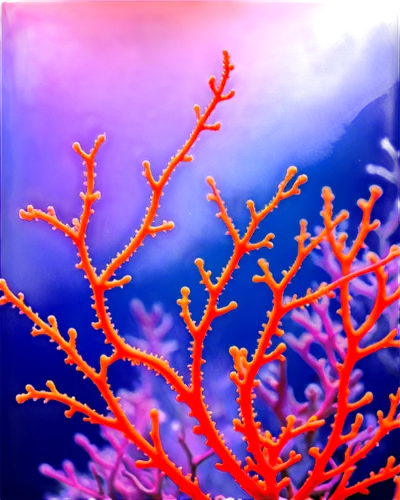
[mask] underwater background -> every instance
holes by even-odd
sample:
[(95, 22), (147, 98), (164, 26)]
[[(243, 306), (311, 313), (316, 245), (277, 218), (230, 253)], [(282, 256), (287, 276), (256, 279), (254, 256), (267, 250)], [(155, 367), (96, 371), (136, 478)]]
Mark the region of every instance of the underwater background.
[[(288, 166), (295, 165), (310, 177), (300, 196), (290, 200), (268, 219), (264, 230), (276, 233), (275, 248), (267, 254), (274, 272), (289, 265), (296, 252), (294, 240), (300, 218), (307, 218), (311, 229), (319, 224), (321, 187), (329, 184), (336, 196), (335, 207), (349, 209), (358, 225), (356, 199), (367, 195), (370, 184), (380, 183), (386, 192), (376, 207), (384, 221), (399, 194), (394, 184), (366, 173), (366, 164), (390, 166), (390, 158), (379, 142), (385, 138), (399, 151), (398, 20), (393, 10), (383, 6), (354, 11), (340, 6), (294, 3), (196, 2), (117, 2), (2, 3), (2, 158), (1, 273), (15, 291), (24, 291), (28, 303), (43, 316), (55, 314), (62, 330), (74, 325), (79, 332), (79, 345), (88, 361), (98, 359), (104, 340), (91, 329), (90, 294), (81, 273), (75, 270), (75, 248), (62, 236), (44, 225), (20, 221), (17, 210), (31, 204), (44, 209), (52, 204), (61, 218), (71, 220), (80, 210), (79, 192), (83, 181), (81, 162), (70, 146), (76, 140), (88, 151), (97, 135), (106, 131), (107, 140), (98, 157), (97, 186), (102, 195), (89, 228), (89, 244), (99, 269), (126, 243), (143, 216), (150, 192), (142, 176), (142, 160), (148, 159), (157, 174), (186, 139), (194, 123), (193, 104), (205, 105), (210, 93), (206, 83), (209, 74), (219, 75), (222, 49), (229, 49), (235, 69), (230, 82), (237, 95), (217, 110), (214, 117), (222, 122), (221, 132), (204, 134), (193, 150), (195, 161), (179, 168), (167, 188), (160, 212), (161, 218), (175, 221), (175, 231), (150, 240), (123, 269), (134, 277), (127, 287), (109, 294), (109, 303), (121, 335), (134, 335), (138, 328), (129, 312), (131, 298), (138, 298), (148, 307), (159, 301), (175, 321), (170, 337), (179, 340), (178, 366), (186, 366), (188, 338), (176, 303), (181, 286), (191, 287), (194, 318), (201, 317), (205, 298), (193, 260), (202, 256), (210, 269), (218, 272), (232, 246), (207, 199), (206, 175), (214, 176), (239, 229), (247, 224), (246, 200), (252, 198), (259, 207), (270, 199)], [(37, 500), (56, 486), (37, 472), (42, 462), (58, 466), (65, 457), (84, 469), (88, 458), (73, 442), (73, 434), (81, 431), (100, 444), (97, 427), (84, 424), (79, 417), (65, 420), (60, 404), (16, 404), (15, 397), (28, 382), (40, 388), (51, 377), (59, 386), (101, 409), (101, 401), (95, 389), (62, 361), (62, 356), (43, 338), (31, 338), (29, 321), (9, 308), (1, 308), (1, 500)], [(227, 351), (233, 344), (253, 349), (271, 297), (250, 279), (258, 269), (254, 256), (244, 261), (225, 293), (225, 301), (237, 300), (239, 308), (220, 320), (205, 345), (210, 367), (217, 362), (227, 374), (231, 363)], [(365, 386), (374, 393), (376, 408), (387, 405), (387, 393), (396, 389), (399, 377), (374, 356), (363, 369)], [(289, 354), (289, 374), (294, 391), (300, 395), (314, 375), (295, 354)], [(393, 433), (369, 459), (380, 466), (389, 453), (400, 457), (400, 437)], [(115, 387), (133, 389), (138, 375), (134, 368), (120, 364), (112, 375)], [(302, 291), (322, 275), (309, 261), (292, 287)], [(386, 483), (372, 490), (373, 500), (390, 500), (393, 486)]]

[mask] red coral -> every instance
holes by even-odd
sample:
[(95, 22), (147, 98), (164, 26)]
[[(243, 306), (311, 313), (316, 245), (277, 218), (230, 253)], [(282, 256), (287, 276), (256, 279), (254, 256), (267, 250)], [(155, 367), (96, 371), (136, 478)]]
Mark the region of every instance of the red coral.
[[(99, 273), (92, 265), (86, 235), (94, 203), (101, 197), (94, 184), (97, 152), (105, 140), (105, 135), (99, 136), (90, 152), (85, 153), (77, 142), (73, 146), (85, 166), (86, 190), (80, 194), (83, 202), (81, 215), (68, 224), (61, 221), (52, 206), (45, 212), (29, 206), (19, 214), (25, 220), (43, 220), (69, 237), (76, 247), (79, 261), (76, 267), (83, 270), (93, 293), (92, 298), (97, 320), (92, 325), (95, 330), (101, 330), (113, 350), (111, 356), (101, 355), (99, 371), (88, 365), (76, 346), (77, 331), (70, 327), (67, 339), (60, 333), (55, 316), (49, 316), (46, 321), (25, 304), (23, 294), (14, 295), (4, 280), (0, 281), (1, 305), (9, 303), (16, 307), (34, 323), (32, 335), (45, 335), (65, 353), (65, 362), (72, 365), (96, 386), (106, 403), (110, 414), (103, 415), (71, 396), (61, 393), (52, 381), (47, 382), (47, 390), (37, 390), (28, 384), (25, 393), (16, 397), (19, 404), (31, 399), (54, 400), (68, 406), (65, 415), (69, 417), (76, 413), (84, 414), (84, 420), (118, 430), (147, 456), (147, 460), (138, 460), (135, 465), (140, 468), (156, 468), (167, 476), (189, 497), (201, 500), (210, 497), (192, 474), (185, 475), (180, 467), (171, 461), (164, 450), (159, 428), (159, 415), (156, 409), (150, 411), (151, 426), (150, 439), (142, 435), (128, 418), (108, 382), (108, 370), (117, 361), (126, 360), (135, 365), (143, 365), (161, 375), (177, 394), (177, 400), (188, 406), (190, 415), (198, 421), (192, 432), (205, 436), (207, 444), (219, 458), (218, 469), (229, 473), (249, 496), (256, 499), (277, 500), (283, 492), (293, 500), (305, 500), (325, 486), (333, 484), (334, 490), (330, 498), (336, 500), (347, 498), (355, 493), (366, 493), (373, 484), (395, 477), (400, 471), (393, 457), (389, 457), (386, 465), (377, 473), (349, 487), (349, 481), (358, 463), (391, 431), (400, 427), (400, 419), (396, 414), (400, 399), (400, 392), (390, 396), (390, 408), (387, 414), (378, 411), (378, 426), (376, 432), (357, 447), (353, 445), (363, 423), (362, 413), (351, 415), (372, 401), (372, 393), (367, 393), (357, 401), (349, 401), (349, 388), (356, 363), (367, 356), (385, 348), (400, 346), (394, 329), (382, 339), (361, 347), (361, 342), (385, 310), (400, 298), (400, 287), (388, 294), (385, 266), (400, 255), (399, 247), (392, 247), (385, 259), (369, 252), (367, 265), (354, 268), (353, 264), (369, 233), (378, 227), (379, 221), (371, 221), (372, 208), (381, 194), (379, 187), (372, 186), (369, 199), (358, 201), (363, 215), (357, 235), (352, 245), (346, 250), (346, 234), (337, 232), (338, 225), (350, 216), (345, 210), (333, 217), (333, 195), (328, 187), (323, 190), (323, 229), (314, 237), (307, 233), (307, 221), (301, 220), (296, 259), (280, 279), (273, 275), (266, 260), (258, 260), (262, 273), (253, 277), (253, 282), (266, 284), (273, 294), (273, 304), (262, 327), (256, 349), (250, 357), (246, 349), (231, 346), (230, 352), (235, 366), (230, 378), (237, 387), (239, 415), (233, 422), (234, 429), (242, 435), (247, 444), (247, 456), (243, 465), (235, 456), (216, 427), (203, 393), (203, 347), (205, 338), (217, 317), (228, 313), (237, 307), (236, 302), (220, 305), (222, 293), (244, 256), (255, 250), (272, 248), (272, 232), (260, 240), (253, 239), (258, 226), (284, 200), (300, 193), (300, 188), (307, 180), (306, 175), (297, 175), (296, 167), (290, 167), (272, 200), (258, 211), (253, 201), (248, 201), (249, 223), (242, 236), (230, 217), (214, 180), (210, 176), (207, 181), (211, 189), (208, 199), (216, 204), (220, 218), (233, 242), (233, 250), (220, 275), (213, 280), (202, 259), (195, 261), (208, 297), (202, 318), (196, 323), (190, 313), (190, 288), (182, 287), (180, 300), (181, 315), (191, 336), (191, 362), (187, 384), (164, 357), (129, 346), (118, 333), (106, 304), (106, 292), (129, 282), (132, 277), (112, 278), (121, 266), (128, 261), (147, 237), (173, 228), (173, 221), (154, 224), (163, 190), (179, 163), (192, 161), (190, 150), (202, 131), (220, 129), (220, 124), (207, 122), (218, 104), (233, 97), (234, 91), (224, 92), (233, 67), (228, 54), (224, 51), (222, 76), (219, 82), (212, 76), (208, 82), (213, 96), (204, 111), (195, 105), (196, 124), (187, 141), (171, 160), (158, 179), (154, 178), (149, 162), (143, 161), (144, 175), (151, 189), (150, 205), (139, 228), (124, 249)], [(327, 443), (323, 451), (313, 446), (309, 451), (315, 466), (297, 491), (286, 470), (304, 458), (291, 445), (298, 436), (314, 432), (326, 423), (317, 413), (300, 422), (294, 415), (287, 415), (279, 436), (275, 437), (261, 426), (254, 408), (260, 370), (273, 361), (283, 363), (286, 346), (283, 342), (272, 348), (272, 338), (283, 337), (282, 319), (294, 310), (315, 303), (321, 298), (334, 296), (337, 289), (341, 305), (339, 311), (347, 341), (347, 348), (342, 361), (338, 363), (337, 410)], [(310, 289), (302, 296), (285, 297), (286, 290), (307, 257), (322, 241), (329, 245), (341, 269), (340, 277), (329, 284), (323, 283), (314, 290)], [(349, 284), (353, 279), (373, 273), (377, 282), (377, 292), (371, 312), (362, 325), (355, 328), (351, 320)], [(341, 446), (345, 449), (342, 464), (334, 464), (331, 458)], [(351, 421), (351, 431), (344, 430)]]

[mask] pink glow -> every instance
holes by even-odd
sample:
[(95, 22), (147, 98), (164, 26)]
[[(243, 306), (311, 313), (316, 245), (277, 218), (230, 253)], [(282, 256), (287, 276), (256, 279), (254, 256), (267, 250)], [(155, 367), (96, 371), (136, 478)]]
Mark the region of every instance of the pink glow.
[[(234, 55), (235, 62), (241, 69), (236, 78), (236, 85), (249, 95), (257, 92), (257, 88), (275, 88), (281, 85), (288, 70), (292, 71), (299, 57), (298, 49), (315, 40), (314, 20), (325, 7), (323, 3), (309, 2), (107, 2), (101, 3), (83, 2), (75, 3), (41, 2), (28, 4), (24, 3), (12, 6), (19, 11), (17, 22), (23, 22), (35, 41), (34, 51), (40, 54), (48, 72), (56, 85), (65, 86), (72, 81), (81, 80), (81, 93), (92, 92), (103, 93), (113, 88), (123, 94), (126, 88), (142, 83), (143, 74), (151, 72), (150, 77), (161, 78), (164, 73), (172, 70), (180, 86), (193, 89), (193, 94), (198, 92), (197, 86), (203, 89), (203, 80), (193, 79), (193, 73), (207, 74), (212, 60), (220, 57), (221, 48), (227, 47)], [(99, 79), (99, 74), (105, 72), (108, 78)]]

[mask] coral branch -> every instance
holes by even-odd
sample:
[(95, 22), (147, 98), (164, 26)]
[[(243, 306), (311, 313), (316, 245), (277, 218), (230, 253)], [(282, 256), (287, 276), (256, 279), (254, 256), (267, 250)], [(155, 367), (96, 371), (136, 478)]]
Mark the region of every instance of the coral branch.
[[(200, 322), (195, 326), (190, 316), (188, 295), (190, 290), (186, 287), (182, 290), (182, 298), (178, 302), (182, 309), (181, 315), (194, 338), (191, 371), (191, 393), (189, 398), (180, 396), (180, 400), (191, 406), (191, 413), (199, 422), (197, 432), (206, 436), (209, 444), (221, 460), (218, 469), (227, 471), (233, 475), (240, 486), (249, 494), (256, 498), (264, 498), (265, 492), (265, 483), (256, 479), (252, 480), (247, 476), (234, 456), (221, 439), (207, 409), (202, 388), (203, 343), (206, 335), (216, 317), (236, 307), (236, 303), (232, 303), (226, 308), (218, 308), (218, 301), (224, 289), (244, 255), (263, 246), (272, 247), (270, 240), (274, 237), (271, 234), (259, 244), (252, 243), (251, 239), (261, 221), (285, 199), (300, 192), (299, 187), (308, 179), (303, 174), (296, 178), (291, 188), (286, 189), (291, 180), (296, 176), (298, 170), (294, 167), (290, 167), (283, 182), (279, 185), (277, 193), (271, 201), (261, 210), (257, 212), (253, 202), (248, 202), (251, 220), (244, 235), (240, 236), (228, 214), (220, 193), (213, 179), (207, 178), (212, 191), (207, 200), (216, 202), (219, 211), (217, 215), (224, 223), (232, 239), (234, 248), (230, 258), (218, 279), (213, 284), (209, 280), (209, 274), (207, 274), (201, 261), (196, 262), (209, 296), (204, 314)], [(261, 365), (271, 360), (280, 358), (285, 346), (281, 346), (269, 357), (263, 358)], [(196, 406), (191, 402), (196, 400)], [(257, 447), (259, 442), (257, 437)]]
[[(371, 311), (363, 323), (357, 329), (353, 327), (350, 304), (349, 280), (342, 281), (339, 286), (341, 307), (338, 312), (341, 316), (348, 345), (346, 353), (342, 363), (338, 365), (339, 375), (337, 395), (338, 399), (337, 411), (331, 433), (323, 452), (313, 450), (312, 455), (315, 460), (314, 468), (305, 482), (295, 496), (295, 500), (305, 500), (317, 486), (339, 474), (346, 474), (340, 481), (338, 488), (345, 488), (352, 473), (351, 469), (354, 464), (367, 455), (382, 438), (392, 430), (400, 426), (400, 420), (395, 418), (395, 412), (399, 402), (400, 390), (396, 396), (391, 395), (391, 406), (387, 417), (383, 418), (382, 412), (378, 413), (378, 428), (373, 437), (351, 455), (350, 449), (346, 454), (345, 460), (341, 465), (325, 471), (329, 461), (339, 446), (350, 441), (356, 436), (360, 429), (361, 423), (361, 417), (357, 417), (349, 434), (343, 436), (343, 430), (348, 417), (349, 413), (369, 403), (372, 399), (372, 394), (367, 393), (358, 402), (350, 403), (348, 399), (350, 394), (349, 388), (355, 364), (367, 354), (374, 352), (374, 346), (368, 346), (364, 352), (360, 347), (361, 340), (373, 326), (379, 317), (390, 304), (386, 292), (387, 276), (383, 269), (383, 263), (376, 257), (371, 255), (370, 260), (374, 265), (379, 264), (373, 270), (377, 280), (377, 295)], [(327, 233), (327, 240), (340, 267), (342, 276), (347, 278), (351, 271), (351, 267), (359, 252), (365, 244), (365, 239), (370, 232), (378, 227), (379, 223), (375, 221), (371, 223), (371, 214), (373, 206), (381, 194), (381, 190), (374, 185), (370, 190), (371, 195), (368, 201), (362, 200), (358, 203), (363, 213), (358, 233), (351, 248), (346, 252), (345, 243), (347, 236), (344, 232), (336, 236), (332, 219), (333, 209), (332, 201), (334, 197), (328, 187), (323, 190), (324, 209), (321, 213)], [(389, 259), (386, 263), (398, 256), (398, 247), (392, 247), (388, 255)], [(390, 345), (394, 338), (389, 334), (378, 347)], [(392, 295), (396, 301), (399, 288)], [(360, 486), (370, 484), (361, 482)]]
[(20, 394), (16, 397), (17, 403), (23, 403), (29, 400), (35, 400), (42, 399), (46, 403), (49, 401), (57, 401), (64, 404), (69, 407), (64, 413), (67, 418), (71, 418), (77, 412), (85, 415), (84, 420), (94, 424), (105, 425), (111, 428), (117, 428), (117, 420), (102, 415), (85, 404), (76, 401), (75, 397), (71, 397), (65, 394), (60, 393), (56, 388), (55, 384), (51, 381), (47, 381), (46, 384), (50, 391), (38, 391), (31, 385), (26, 385), (26, 393)]
[[(205, 130), (218, 130), (220, 124), (209, 124), (208, 120), (219, 103), (234, 96), (233, 90), (224, 95), (225, 88), (233, 68), (226, 50), (223, 54), (223, 69), (221, 78), (218, 84), (213, 76), (209, 81), (213, 96), (203, 113), (196, 107), (197, 122), (188, 140), (172, 159), (156, 181), (153, 175), (148, 161), (143, 163), (144, 172), (152, 191), (150, 206), (141, 226), (124, 250), (111, 261), (100, 275), (96, 274), (96, 269), (92, 266), (86, 241), (86, 232), (90, 217), (93, 213), (93, 203), (100, 197), (100, 193), (94, 191), (94, 169), (96, 165), (95, 159), (101, 145), (105, 140), (105, 135), (99, 136), (90, 152), (86, 153), (77, 142), (72, 147), (83, 160), (85, 166), (86, 190), (80, 194), (83, 202), (82, 212), (79, 219), (74, 219), (72, 228), (58, 220), (54, 210), (51, 206), (47, 214), (29, 207), (27, 211), (21, 211), (21, 217), (29, 220), (42, 219), (69, 236), (77, 247), (80, 260), (76, 267), (83, 269), (93, 293), (93, 305), (97, 318), (93, 325), (94, 329), (102, 329), (108, 342), (114, 347), (112, 356), (101, 358), (101, 368), (98, 374), (86, 364), (78, 355), (75, 347), (64, 341), (55, 326), (47, 325), (24, 305), (22, 297), (18, 298), (11, 294), (3, 281), (0, 286), (5, 296), (1, 299), (1, 303), (10, 302), (20, 308), (39, 328), (34, 334), (46, 332), (68, 355), (68, 362), (75, 363), (96, 385), (118, 422), (119, 429), (149, 457), (149, 463), (155, 463), (191, 497), (205, 498), (195, 480), (184, 476), (178, 467), (174, 465), (155, 443), (153, 447), (139, 434), (129, 422), (107, 383), (107, 374), (109, 366), (119, 359), (128, 359), (133, 364), (142, 364), (162, 375), (177, 393), (184, 397), (189, 391), (183, 380), (169, 365), (167, 361), (152, 354), (148, 354), (128, 345), (119, 335), (113, 324), (104, 295), (106, 290), (124, 285), (130, 281), (130, 277), (114, 280), (109, 280), (118, 268), (131, 257), (147, 236), (155, 236), (158, 232), (171, 230), (174, 224), (166, 221), (157, 226), (153, 225), (164, 189), (176, 167), (182, 162), (192, 161), (189, 152), (201, 132)], [(66, 403), (67, 401), (57, 393), (52, 392), (47, 395)], [(26, 401), (28, 395), (19, 397), (20, 402)], [(232, 308), (231, 304), (225, 308), (226, 312)], [(218, 313), (223, 314), (224, 309), (220, 309)], [(72, 405), (71, 410), (77, 407)]]
[[(230, 57), (227, 51), (223, 51), (223, 66), (221, 78), (217, 86), (215, 77), (211, 77), (210, 84), (213, 96), (202, 114), (199, 105), (195, 105), (196, 119), (196, 124), (189, 137), (183, 146), (170, 161), (158, 179), (156, 180), (151, 172), (150, 162), (143, 162), (144, 174), (152, 190), (152, 194), (148, 210), (140, 228), (121, 253), (108, 264), (100, 276), (100, 282), (103, 283), (107, 281), (124, 262), (128, 261), (149, 234), (154, 234), (154, 230), (151, 229), (152, 223), (156, 217), (163, 191), (176, 167), (182, 162), (189, 162), (193, 159), (189, 154), (189, 152), (198, 138), (201, 132), (205, 130), (218, 130), (219, 126), (208, 124), (208, 120), (219, 103), (234, 97), (234, 91), (229, 91), (227, 95), (222, 94), (225, 90), (230, 75), (234, 68), (230, 61)], [(170, 230), (173, 227), (171, 223), (162, 224), (160, 231)]]
[(380, 482), (393, 478), (400, 473), (400, 464), (395, 465), (396, 458), (392, 456), (388, 458), (386, 466), (381, 469), (378, 473), (371, 473), (369, 478), (367, 478), (353, 485), (348, 487), (347, 484), (352, 474), (356, 468), (352, 467), (348, 468), (343, 474), (343, 476), (339, 484), (334, 493), (330, 498), (333, 500), (340, 500), (344, 498), (347, 498), (357, 493), (367, 495), (370, 493), (369, 488), (373, 485)]

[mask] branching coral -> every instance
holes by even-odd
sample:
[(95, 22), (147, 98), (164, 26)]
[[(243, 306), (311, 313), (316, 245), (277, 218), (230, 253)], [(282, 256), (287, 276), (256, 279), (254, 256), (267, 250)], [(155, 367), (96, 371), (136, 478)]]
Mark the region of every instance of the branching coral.
[[(92, 292), (92, 303), (97, 319), (91, 326), (103, 333), (106, 343), (112, 346), (112, 354), (100, 356), (98, 371), (83, 358), (77, 347), (77, 331), (71, 327), (65, 337), (60, 331), (55, 316), (49, 316), (45, 321), (25, 303), (23, 294), (14, 294), (4, 280), (0, 280), (1, 304), (12, 304), (34, 323), (32, 336), (46, 335), (65, 355), (65, 362), (75, 367), (97, 387), (110, 413), (103, 414), (71, 396), (60, 392), (52, 381), (47, 381), (47, 390), (38, 390), (30, 385), (16, 398), (20, 404), (29, 400), (57, 401), (67, 406), (66, 417), (81, 413), (87, 422), (99, 424), (110, 433), (116, 432), (125, 442), (138, 448), (146, 458), (138, 458), (133, 466), (138, 469), (146, 469), (155, 482), (148, 490), (158, 498), (167, 498), (159, 488), (161, 478), (168, 477), (182, 493), (193, 499), (209, 499), (208, 491), (193, 471), (187, 472), (167, 454), (160, 430), (161, 412), (154, 407), (149, 410), (150, 431), (145, 433), (132, 419), (121, 396), (114, 393), (108, 381), (109, 368), (121, 359), (137, 366), (144, 366), (162, 377), (175, 392), (177, 401), (184, 404), (197, 423), (193, 427), (193, 434), (204, 436), (206, 444), (217, 458), (216, 468), (232, 477), (248, 497), (260, 500), (277, 500), (281, 497), (297, 500), (305, 500), (313, 496), (337, 500), (346, 498), (356, 493), (367, 493), (370, 486), (400, 474), (400, 465), (390, 456), (383, 468), (355, 484), (350, 481), (358, 463), (393, 430), (400, 427), (398, 412), (400, 393), (390, 395), (388, 412), (378, 411), (376, 428), (365, 432), (361, 410), (373, 400), (370, 391), (355, 399), (351, 388), (357, 381), (357, 362), (383, 349), (400, 347), (394, 328), (377, 340), (369, 334), (385, 311), (400, 298), (400, 287), (389, 284), (386, 269), (400, 254), (400, 247), (392, 246), (385, 257), (366, 251), (361, 266), (358, 257), (365, 249), (367, 236), (378, 228), (379, 222), (372, 219), (372, 210), (382, 191), (376, 185), (371, 188), (368, 200), (359, 200), (362, 218), (356, 237), (351, 244), (347, 243), (347, 234), (339, 231), (339, 225), (350, 216), (345, 210), (334, 216), (333, 195), (329, 188), (323, 188), (322, 229), (313, 236), (307, 230), (307, 221), (300, 221), (296, 257), (280, 278), (273, 275), (267, 260), (259, 259), (261, 274), (253, 277), (254, 282), (266, 285), (273, 294), (272, 306), (260, 331), (255, 351), (250, 356), (246, 349), (233, 346), (230, 350), (234, 366), (231, 378), (237, 390), (238, 417), (233, 420), (233, 428), (246, 442), (246, 456), (244, 462), (238, 459), (219, 429), (206, 400), (203, 381), (204, 341), (217, 318), (237, 308), (237, 302), (220, 303), (225, 288), (244, 257), (254, 251), (272, 248), (273, 233), (259, 239), (255, 235), (260, 224), (285, 200), (300, 193), (300, 188), (307, 180), (306, 175), (298, 175), (296, 167), (290, 167), (271, 201), (259, 210), (252, 201), (248, 201), (249, 222), (242, 235), (230, 217), (214, 178), (206, 178), (211, 191), (207, 198), (217, 205), (217, 213), (233, 243), (233, 249), (219, 276), (214, 279), (200, 257), (195, 262), (207, 295), (203, 317), (196, 322), (191, 315), (189, 287), (183, 287), (178, 302), (183, 320), (191, 337), (191, 360), (187, 382), (171, 365), (165, 352), (159, 352), (151, 345), (130, 344), (118, 333), (106, 303), (106, 292), (129, 283), (131, 276), (113, 277), (119, 268), (131, 258), (147, 237), (173, 228), (173, 223), (164, 221), (156, 226), (155, 220), (164, 189), (178, 164), (192, 161), (190, 150), (201, 133), (206, 130), (217, 131), (221, 124), (208, 122), (217, 105), (235, 95), (233, 91), (225, 91), (232, 68), (228, 53), (224, 52), (221, 80), (210, 77), (211, 100), (205, 109), (195, 106), (196, 123), (187, 141), (171, 160), (157, 180), (148, 161), (143, 162), (144, 175), (151, 190), (150, 204), (140, 226), (124, 249), (99, 272), (92, 265), (86, 235), (94, 204), (101, 196), (95, 189), (96, 156), (105, 139), (104, 135), (99, 136), (90, 152), (84, 152), (79, 144), (72, 146), (85, 165), (85, 192), (80, 193), (83, 203), (81, 214), (69, 224), (62, 222), (52, 206), (45, 212), (30, 206), (19, 212), (22, 219), (44, 221), (67, 236), (76, 247), (79, 261), (76, 267), (84, 272)], [(319, 314), (337, 292), (340, 306), (336, 314), (340, 318), (343, 334), (339, 339), (336, 329), (325, 326), (325, 334), (317, 328), (317, 336), (326, 350), (334, 380), (320, 372), (326, 399), (322, 403), (310, 393), (309, 404), (303, 412), (281, 407), (281, 432), (275, 437), (259, 420), (254, 405), (260, 383), (260, 371), (273, 363), (284, 368), (286, 347), (282, 320), (289, 315), (310, 306)], [(288, 296), (288, 287), (309, 255), (322, 245), (328, 246), (335, 260), (338, 272), (329, 283), (322, 283), (300, 296)], [(313, 465), (303, 482), (296, 485), (289, 475), (289, 469), (306, 459), (295, 447), (296, 439), (310, 435), (324, 427), (333, 407), (335, 415), (324, 447), (312, 446), (308, 452)], [(371, 309), (365, 320), (354, 324), (351, 307), (351, 283), (365, 276), (372, 276), (376, 283)], [(76, 477), (68, 463), (63, 477)], [(298, 346), (307, 356), (307, 341)], [(81, 444), (90, 452), (90, 445), (81, 438)], [(274, 344), (275, 337), (282, 339), (278, 344)], [(137, 485), (138, 476), (131, 480)]]
[[(336, 363), (344, 360), (347, 350), (347, 341), (342, 322), (332, 314), (335, 301), (324, 296), (320, 301), (312, 304), (309, 310), (294, 310), (290, 316), (290, 327), (300, 327), (303, 333), (298, 337), (288, 332), (284, 336), (289, 345), (315, 373), (317, 379), (305, 387), (304, 401), (299, 401), (289, 383), (286, 362), (270, 364), (262, 375), (257, 391), (262, 400), (272, 412), (280, 425), (285, 425), (285, 415), (294, 414), (300, 423), (315, 415), (326, 420), (337, 411), (337, 401), (339, 374)], [(350, 282), (349, 290), (353, 298), (352, 317), (353, 324), (360, 326), (375, 300), (378, 284), (374, 274), (357, 277)], [(387, 196), (384, 208), (390, 207), (389, 213), (384, 224), (375, 230), (375, 241), (369, 241), (368, 246), (376, 249), (379, 255), (386, 256), (390, 250), (390, 242), (396, 241), (396, 232), (398, 228), (398, 197)], [(380, 339), (385, 335), (385, 331), (399, 330), (399, 300), (384, 310), (381, 318), (370, 330), (363, 340), (364, 344)], [(323, 241), (319, 252), (311, 255), (314, 264), (328, 274), (332, 282), (342, 277), (340, 265), (327, 241)], [(398, 168), (398, 154), (388, 140), (384, 139), (380, 143), (392, 164), (390, 169), (373, 165), (367, 165), (367, 173), (376, 174), (397, 185), (396, 172)], [(397, 381), (399, 374), (398, 349), (385, 349), (378, 352), (378, 356), (389, 374), (394, 374)], [(358, 434), (352, 446), (359, 446), (366, 436), (370, 437), (377, 429), (377, 421), (372, 414), (365, 414), (365, 429)], [(355, 369), (352, 374), (349, 397), (350, 401), (356, 399), (364, 389), (362, 369)], [(296, 441), (296, 449), (304, 454), (316, 443), (321, 441), (321, 434), (317, 430)], [(398, 287), (398, 261), (393, 260), (386, 267), (388, 293), (393, 293)], [(289, 474), (295, 484), (301, 484), (307, 474), (307, 463), (305, 466), (292, 469)], [(353, 267), (361, 269), (368, 264), (368, 253), (364, 250), (355, 259)], [(317, 492), (329, 492), (340, 478), (336, 477), (328, 486), (319, 488)], [(322, 358), (315, 354), (319, 348)]]
[[(77, 472), (73, 464), (67, 460), (62, 463), (62, 470), (56, 470), (48, 464), (42, 464), (39, 469), (42, 474), (59, 482), (63, 486), (57, 496), (60, 500), (68, 498), (91, 498), (102, 499), (120, 497), (126, 500), (138, 500), (147, 498), (176, 500), (179, 496), (178, 489), (169, 483), (162, 472), (153, 470), (149, 472), (136, 469), (135, 462), (139, 457), (138, 450), (117, 431), (101, 426), (101, 435), (106, 445), (100, 448), (91, 443), (86, 436), (75, 434), (75, 442), (86, 452), (90, 459), (88, 473), (84, 474)], [(184, 413), (173, 411), (181, 408), (174, 403), (171, 392), (165, 392), (165, 388), (159, 386), (157, 377), (152, 377), (150, 371), (143, 371), (139, 386), (133, 391), (123, 390), (117, 391), (125, 412), (142, 435), (148, 435), (149, 429), (148, 415), (153, 406), (160, 409), (161, 429), (165, 428), (163, 441), (175, 463), (181, 463), (185, 471), (195, 477), (199, 477), (199, 468), (203, 469), (201, 475), (209, 480), (209, 476), (213, 475), (212, 450), (205, 446), (198, 437), (191, 434), (191, 421)], [(147, 349), (151, 348), (151, 352), (164, 356), (169, 362), (173, 353), (178, 354), (178, 342), (167, 339), (173, 324), (171, 315), (164, 313), (160, 305), (156, 303), (148, 313), (140, 300), (132, 300), (131, 311), (139, 330), (140, 338), (128, 336), (128, 341)], [(214, 395), (211, 395), (215, 418), (221, 428), (227, 428), (229, 434), (229, 419), (223, 411), (218, 411), (216, 402), (217, 396), (214, 389)], [(213, 490), (226, 489), (226, 481), (221, 477), (212, 479)], [(234, 430), (231, 430), (231, 441), (235, 442)], [(215, 384), (215, 376), (212, 383), (221, 390), (221, 384)], [(55, 494), (49, 494), (47, 498), (55, 500)], [(220, 374), (218, 378), (227, 375), (225, 371)]]

